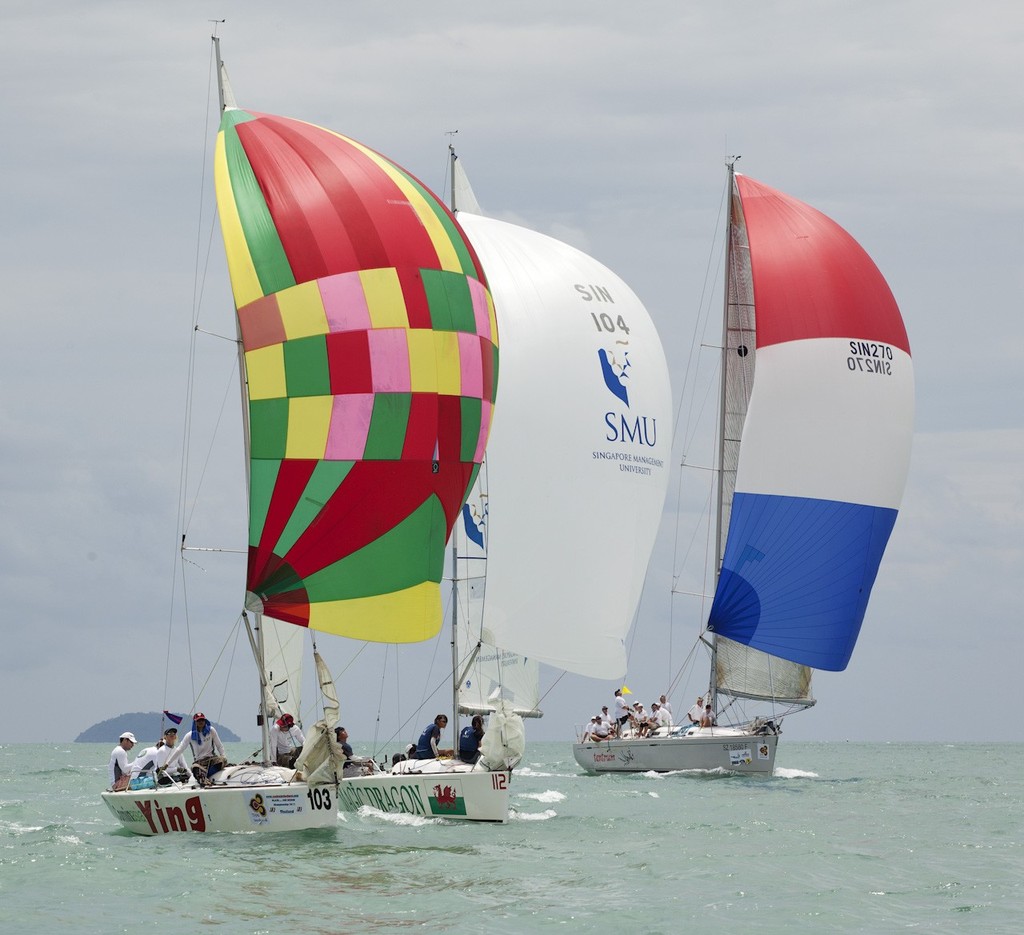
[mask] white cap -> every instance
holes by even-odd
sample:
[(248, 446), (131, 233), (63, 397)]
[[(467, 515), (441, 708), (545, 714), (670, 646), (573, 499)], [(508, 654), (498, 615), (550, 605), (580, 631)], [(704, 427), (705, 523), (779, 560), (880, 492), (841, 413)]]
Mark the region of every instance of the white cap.
[(133, 733), (129, 732), (125, 732), (120, 735), (120, 740), (128, 740), (133, 744), (138, 743)]

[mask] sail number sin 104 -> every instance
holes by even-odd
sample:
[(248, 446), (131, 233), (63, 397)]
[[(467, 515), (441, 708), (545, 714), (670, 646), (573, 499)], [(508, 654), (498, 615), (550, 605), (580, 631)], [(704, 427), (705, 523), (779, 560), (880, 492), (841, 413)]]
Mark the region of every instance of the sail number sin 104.
[[(591, 317), (598, 331), (612, 333), (621, 332), (628, 335), (630, 330), (621, 314), (614, 318), (607, 312), (591, 312)], [(575, 284), (575, 289), (583, 301), (615, 304), (611, 293), (606, 287), (592, 284)]]

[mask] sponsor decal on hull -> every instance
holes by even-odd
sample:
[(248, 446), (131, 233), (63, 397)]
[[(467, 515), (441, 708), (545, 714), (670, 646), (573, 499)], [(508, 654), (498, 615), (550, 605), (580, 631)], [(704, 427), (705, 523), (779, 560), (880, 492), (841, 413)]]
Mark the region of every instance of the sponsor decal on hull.
[(427, 816), (431, 814), (424, 802), (422, 792), (418, 786), (406, 783), (362, 785), (357, 786), (349, 782), (343, 782), (339, 790), (339, 797), (345, 807), (355, 810), (364, 805), (372, 807), (384, 812), (404, 813)]
[(115, 806), (114, 811), (118, 818), (127, 825), (146, 823), (153, 834), (190, 831), (199, 832), (206, 832), (206, 819), (200, 797), (196, 795), (186, 799), (181, 806), (174, 805), (162, 806), (157, 799), (137, 799), (133, 801), (134, 808)]
[(749, 765), (752, 761), (751, 753), (749, 747), (744, 747), (740, 748), (734, 747), (729, 747), (728, 751), (731, 766)]

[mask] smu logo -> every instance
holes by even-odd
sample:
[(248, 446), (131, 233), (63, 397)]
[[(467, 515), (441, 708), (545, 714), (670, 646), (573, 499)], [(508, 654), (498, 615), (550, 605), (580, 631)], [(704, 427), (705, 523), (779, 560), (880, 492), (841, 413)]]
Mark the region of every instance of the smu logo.
[(485, 538), (488, 510), (487, 498), (485, 494), (481, 494), (475, 503), (466, 502), (462, 509), (462, 516), (465, 533), (468, 539), (480, 548), (485, 548)]
[(629, 377), (628, 372), (631, 366), (628, 355), (628, 351), (622, 351), (622, 357), (621, 361), (617, 359), (614, 353), (601, 348), (598, 352), (603, 378), (607, 388), (628, 407), (629, 403), (627, 383)]
[[(606, 428), (605, 440), (611, 442), (619, 442), (654, 447), (657, 441), (656, 417), (632, 414), (627, 412), (607, 411), (604, 417)], [(604, 348), (599, 348), (598, 353), (604, 383), (608, 390), (629, 409), (630, 405), (628, 385), (631, 378), (632, 363), (629, 358), (629, 351), (623, 350), (610, 352)]]

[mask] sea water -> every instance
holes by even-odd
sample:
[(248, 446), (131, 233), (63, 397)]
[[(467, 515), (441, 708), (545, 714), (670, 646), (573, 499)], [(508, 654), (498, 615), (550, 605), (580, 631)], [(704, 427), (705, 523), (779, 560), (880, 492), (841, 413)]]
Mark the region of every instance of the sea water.
[[(586, 776), (576, 767), (568, 744), (534, 743), (512, 779), (512, 821), (500, 826), (362, 812), (340, 814), (336, 829), (288, 834), (181, 834), (142, 839), (121, 830), (100, 799), (111, 745), (7, 745), (0, 748), (0, 933), (137, 933), (158, 924), (165, 931), (243, 933), (360, 933), (424, 927), (441, 932), (775, 933), (1024, 932), (1024, 744), (788, 743), (782, 738), (774, 777), (747, 777), (721, 773)], [(251, 744), (232, 744), (228, 754), (240, 760), (251, 753)]]

